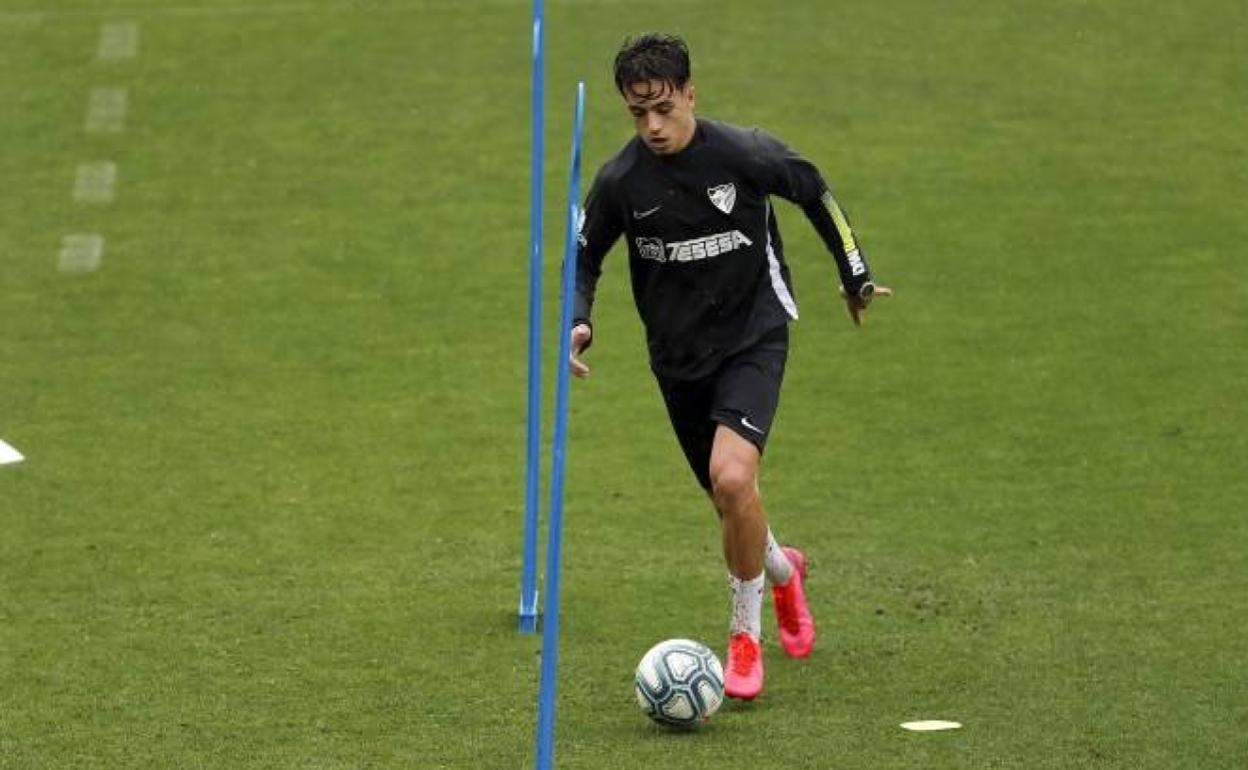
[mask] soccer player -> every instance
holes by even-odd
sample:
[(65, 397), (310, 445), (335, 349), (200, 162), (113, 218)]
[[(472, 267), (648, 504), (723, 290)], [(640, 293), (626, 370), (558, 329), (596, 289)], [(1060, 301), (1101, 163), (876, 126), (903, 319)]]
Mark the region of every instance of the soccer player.
[(806, 557), (795, 548), (779, 546), (770, 529), (757, 485), (760, 461), (777, 406), (787, 353), (788, 323), (798, 316), (770, 196), (778, 196), (799, 205), (836, 260), (843, 298), (856, 325), (874, 297), (891, 295), (889, 288), (876, 285), (848, 222), (815, 166), (768, 134), (694, 116), (695, 95), (687, 46), (678, 36), (647, 34), (624, 42), (615, 59), (613, 79), (635, 124), (636, 136), (599, 170), (587, 197), (579, 232), (578, 273), (569, 365), (579, 378), (590, 374), (582, 357), (592, 341), (591, 311), (604, 257), (621, 235), (626, 237), (634, 298), (645, 328), (651, 365), (680, 445), (696, 477), (719, 514), (732, 599), (725, 691), (731, 698), (753, 699), (762, 691), (761, 608), (765, 579), (771, 583), (781, 645), (789, 657), (807, 657), (815, 643), (815, 626), (804, 593)]

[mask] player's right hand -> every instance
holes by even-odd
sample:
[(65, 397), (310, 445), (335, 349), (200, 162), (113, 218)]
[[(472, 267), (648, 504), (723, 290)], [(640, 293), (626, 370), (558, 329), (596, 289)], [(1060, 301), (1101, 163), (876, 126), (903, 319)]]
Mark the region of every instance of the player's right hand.
[(588, 345), (592, 336), (591, 327), (586, 324), (578, 324), (571, 329), (570, 358), (569, 364), (573, 375), (579, 378), (586, 378), (590, 372), (589, 367), (578, 358)]

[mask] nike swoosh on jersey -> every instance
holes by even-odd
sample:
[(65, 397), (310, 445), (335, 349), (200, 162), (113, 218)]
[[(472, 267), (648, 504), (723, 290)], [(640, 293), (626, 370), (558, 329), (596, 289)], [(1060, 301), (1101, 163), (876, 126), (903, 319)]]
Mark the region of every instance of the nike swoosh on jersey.
[(634, 210), (633, 213), (634, 218), (639, 220), (647, 217), (657, 212), (661, 208), (661, 204), (648, 210), (641, 212)]

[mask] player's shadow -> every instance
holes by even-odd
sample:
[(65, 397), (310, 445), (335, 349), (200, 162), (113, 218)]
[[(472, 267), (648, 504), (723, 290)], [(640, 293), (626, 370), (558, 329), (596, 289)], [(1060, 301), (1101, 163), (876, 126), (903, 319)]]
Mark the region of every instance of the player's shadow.
[(670, 727), (643, 719), (632, 731), (642, 740), (677, 740), (697, 742), (704, 740), (716, 740), (727, 731), (737, 736), (744, 725), (748, 725), (752, 721), (745, 716), (761, 707), (754, 701), (742, 701), (727, 698), (718, 711), (706, 722), (691, 728)]
[(675, 741), (673, 740), (696, 742), (714, 739), (716, 735), (720, 730), (720, 726), (716, 725), (713, 718), (709, 722), (690, 728), (671, 727), (648, 721), (643, 718), (642, 722), (633, 729), (633, 733), (641, 740), (660, 741)]

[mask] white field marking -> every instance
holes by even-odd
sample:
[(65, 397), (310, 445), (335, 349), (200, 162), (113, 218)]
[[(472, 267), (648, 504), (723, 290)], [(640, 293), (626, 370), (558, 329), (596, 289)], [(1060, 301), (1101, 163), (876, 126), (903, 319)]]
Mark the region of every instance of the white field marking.
[(85, 127), (86, 133), (120, 133), (124, 131), (128, 101), (128, 91), (123, 88), (95, 88), (90, 92)]
[(0, 440), (0, 465), (14, 464), (20, 462), (26, 458), (16, 449), (2, 440)]
[(937, 720), (925, 720), (923, 721), (907, 722), (900, 725), (903, 729), (920, 732), (952, 730), (958, 729), (962, 727), (961, 723), (951, 721)]
[[(210, 5), (171, 5), (143, 8), (125, 8), (120, 11), (128, 16), (139, 17), (195, 16), (200, 17), (262, 16), (293, 14), (357, 13), (362, 14), (397, 13), (417, 13), (434, 9), (459, 9), (464, 6), (463, 0), (370, 0), (327, 0), (321, 3), (284, 3), (228, 6)], [(74, 9), (50, 11), (28, 10), (0, 11), (0, 24), (28, 22), (40, 22), (51, 19), (96, 18), (119, 15), (117, 10)], [(629, 5), (677, 6), (693, 4), (699, 0), (566, 0), (565, 4), (586, 7)], [(532, 4), (527, 0), (475, 0), (478, 6), (526, 8)]]
[(99, 268), (103, 256), (105, 240), (100, 234), (71, 234), (63, 237), (58, 262), (58, 270), (63, 273), (83, 273), (95, 271)]
[[(239, 5), (234, 7), (207, 5), (166, 5), (157, 7), (121, 9), (125, 15), (139, 17), (166, 17), (175, 16), (220, 17), (319, 14), (338, 12), (346, 13), (395, 12), (419, 11), (442, 7), (456, 8), (462, 4), (462, 0), (424, 0), (420, 2), (381, 2), (377, 0), (342, 0), (338, 2)], [(95, 18), (117, 15), (118, 11), (79, 9), (54, 11), (32, 10), (0, 11), (0, 24), (15, 22), (40, 22), (53, 18)], [(524, 4), (526, 0), (477, 0), (481, 4), (510, 6)], [(622, 2), (625, 0), (602, 0), (606, 2)]]
[(108, 161), (80, 164), (77, 169), (73, 193), (74, 200), (83, 203), (102, 204), (111, 202), (114, 198), (114, 192), (117, 173), (117, 167), (115, 163)]
[(139, 38), (139, 24), (134, 21), (116, 21), (103, 24), (100, 31), (97, 53), (98, 61), (113, 61), (133, 58), (137, 54)]
[(0, 12), (0, 23), (10, 23), (14, 25), (25, 24), (32, 25), (38, 25), (43, 23), (46, 19), (48, 14), (44, 11), (16, 11), (12, 12)]

